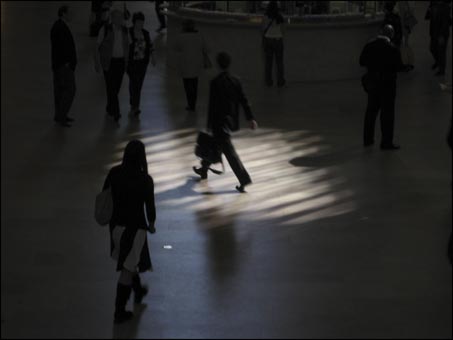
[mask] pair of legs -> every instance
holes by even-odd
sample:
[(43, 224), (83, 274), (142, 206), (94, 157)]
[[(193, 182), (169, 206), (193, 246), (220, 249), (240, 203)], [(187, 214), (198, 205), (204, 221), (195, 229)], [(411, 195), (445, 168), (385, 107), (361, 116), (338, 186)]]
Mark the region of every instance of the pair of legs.
[(377, 117), (380, 111), (381, 130), (382, 134), (381, 147), (389, 147), (393, 146), (394, 123), (395, 115), (395, 101), (396, 93), (395, 89), (388, 89), (382, 88), (368, 93), (368, 101), (364, 126), (364, 145), (367, 146), (372, 145), (374, 141), (375, 124)]
[(143, 84), (147, 69), (147, 64), (143, 61), (130, 61), (128, 66), (129, 84), (130, 103), (131, 109), (131, 113), (138, 115), (140, 112), (140, 104), (141, 92)]
[(198, 86), (198, 78), (183, 78), (184, 87), (186, 95), (188, 105), (187, 108), (189, 111), (195, 111), (196, 107), (197, 100)]
[(439, 69), (438, 74), (442, 75), (445, 74), (446, 65), (447, 51), (448, 41), (448, 37), (444, 37), (444, 43), (440, 43), (439, 40), (440, 37), (431, 37), (430, 48), (431, 53), (435, 61), (435, 64), (433, 68), (438, 67)]
[(266, 83), (269, 87), (273, 85), (273, 61), (275, 55), (277, 70), (277, 82), (278, 86), (282, 86), (285, 84), (284, 73), (284, 67), (283, 56), (284, 50), (283, 39), (265, 38), (264, 44), (265, 56), (265, 75)]
[[(241, 161), (231, 141), (231, 136), (223, 131), (218, 133), (214, 133), (214, 137), (216, 142), (227, 159), (229, 164), (240, 183), (240, 186), (236, 188), (243, 193), (244, 187), (252, 183), (251, 179), (247, 171)], [(203, 178), (207, 178), (208, 171), (211, 164), (207, 161), (203, 160), (201, 163), (201, 169), (197, 173)]]
[(128, 320), (133, 317), (133, 313), (129, 311), (126, 311), (125, 307), (129, 299), (132, 290), (134, 291), (135, 299), (135, 303), (141, 303), (143, 297), (147, 294), (148, 290), (147, 288), (141, 285), (141, 281), (138, 272), (132, 272), (126, 269), (122, 269), (117, 286), (117, 293), (115, 301), (115, 310), (114, 319), (115, 323), (120, 323)]
[(72, 105), (76, 90), (74, 71), (70, 68), (66, 66), (62, 66), (57, 69), (53, 71), (54, 91), (54, 99), (55, 109), (54, 120), (59, 123), (64, 124), (68, 121), (68, 113)]
[(125, 71), (125, 62), (124, 58), (112, 58), (111, 60), (110, 67), (108, 71), (104, 71), (104, 77), (106, 85), (107, 97), (107, 105), (106, 110), (108, 114), (114, 117), (117, 122), (121, 116), (120, 113), (119, 102), (118, 95), (121, 87), (122, 81)]

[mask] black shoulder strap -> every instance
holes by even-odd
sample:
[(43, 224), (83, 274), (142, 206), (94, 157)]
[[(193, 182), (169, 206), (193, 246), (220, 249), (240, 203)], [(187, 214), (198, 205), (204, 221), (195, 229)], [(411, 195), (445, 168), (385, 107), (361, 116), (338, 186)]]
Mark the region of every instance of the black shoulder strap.
[(263, 36), (265, 36), (272, 25), (274, 20), (273, 18), (271, 21), (265, 29), (263, 33)]

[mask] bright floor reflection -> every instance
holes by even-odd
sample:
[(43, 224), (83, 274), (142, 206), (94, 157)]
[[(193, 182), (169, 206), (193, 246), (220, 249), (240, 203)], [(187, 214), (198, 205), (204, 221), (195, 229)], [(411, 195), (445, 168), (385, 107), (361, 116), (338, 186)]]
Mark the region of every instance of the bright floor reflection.
[[(226, 174), (219, 176), (210, 173), (209, 182), (197, 182), (191, 168), (199, 162), (193, 154), (197, 131), (189, 128), (143, 137), (146, 147), (149, 170), (155, 181), (155, 191), (158, 207), (202, 214), (210, 227), (225, 226), (225, 220), (219, 220), (218, 215), (225, 219), (229, 216), (246, 221), (268, 220), (289, 225), (298, 224), (348, 213), (355, 209), (354, 193), (345, 188), (345, 180), (335, 174), (335, 167), (321, 167), (317, 168), (297, 167), (290, 164), (290, 160), (299, 157), (309, 157), (329, 150), (328, 146), (324, 144), (320, 136), (312, 135), (307, 131), (293, 131), (289, 132), (273, 129), (261, 129), (256, 132), (242, 131), (234, 136), (233, 142), (254, 183), (248, 190), (248, 194), (240, 195), (234, 190), (237, 180), (225, 160)], [(127, 141), (117, 144), (117, 152), (114, 156), (114, 163), (107, 165), (106, 169), (121, 161), (123, 151)], [(215, 212), (211, 220), (210, 215), (211, 209)]]

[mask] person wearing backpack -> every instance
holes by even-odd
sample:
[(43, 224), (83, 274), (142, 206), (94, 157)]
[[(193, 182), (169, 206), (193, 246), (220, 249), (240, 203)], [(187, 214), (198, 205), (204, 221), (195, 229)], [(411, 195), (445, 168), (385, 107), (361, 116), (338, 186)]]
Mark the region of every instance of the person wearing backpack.
[(153, 270), (152, 264), (147, 243), (147, 232), (153, 234), (157, 231), (154, 226), (156, 218), (153, 178), (148, 174), (148, 167), (144, 144), (138, 140), (133, 140), (127, 144), (124, 153), (122, 164), (114, 167), (110, 170), (104, 183), (102, 192), (110, 188), (113, 202), (113, 210), (111, 219), (109, 224), (111, 244), (111, 256), (117, 263), (116, 271), (121, 272), (118, 282), (115, 303), (114, 322), (118, 324), (133, 318), (133, 313), (124, 309), (133, 289), (135, 297), (135, 303), (140, 303), (148, 291), (147, 286), (142, 286), (139, 273)]
[(98, 73), (102, 68), (106, 85), (107, 97), (107, 102), (106, 111), (118, 123), (121, 116), (120, 111), (118, 95), (121, 88), (123, 77), (129, 61), (129, 47), (130, 43), (128, 29), (123, 25), (124, 17), (123, 11), (114, 9), (111, 14), (111, 23), (106, 24), (101, 30), (98, 38), (95, 53), (95, 68)]
[(284, 75), (284, 47), (283, 40), (285, 29), (284, 19), (279, 9), (277, 1), (270, 1), (267, 8), (265, 19), (263, 23), (263, 30), (262, 34), (263, 40), (263, 45), (265, 56), (265, 80), (268, 87), (273, 86), (273, 77), (272, 73), (273, 67), (273, 60), (275, 55), (277, 70), (277, 83), (278, 87), (283, 87), (286, 83)]

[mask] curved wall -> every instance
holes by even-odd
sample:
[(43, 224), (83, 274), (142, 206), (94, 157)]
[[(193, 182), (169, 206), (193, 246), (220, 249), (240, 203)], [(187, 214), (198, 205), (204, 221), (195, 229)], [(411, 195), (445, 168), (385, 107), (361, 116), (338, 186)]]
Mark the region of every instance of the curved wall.
[[(320, 81), (346, 79), (359, 77), (363, 72), (358, 62), (361, 51), (364, 45), (377, 34), (383, 19), (365, 19), (361, 18), (350, 22), (346, 20), (325, 22), (287, 25), (285, 40), (285, 74), (287, 82)], [(189, 18), (195, 21), (198, 29), (203, 35), (208, 45), (213, 61), (217, 52), (224, 50), (230, 53), (233, 59), (232, 71), (244, 79), (260, 81), (264, 81), (264, 57), (261, 45), (260, 18), (250, 16), (246, 22), (216, 14), (209, 14), (183, 9), (168, 12), (167, 47), (167, 63), (170, 68), (174, 68), (176, 57), (174, 50), (174, 38), (180, 33), (182, 21)], [(248, 15), (242, 15), (243, 19)]]

